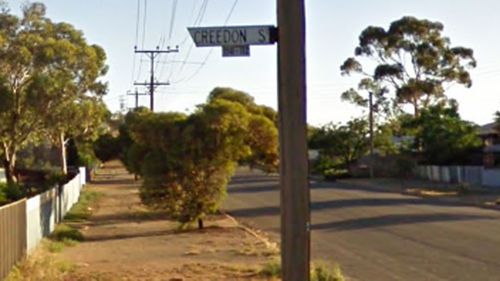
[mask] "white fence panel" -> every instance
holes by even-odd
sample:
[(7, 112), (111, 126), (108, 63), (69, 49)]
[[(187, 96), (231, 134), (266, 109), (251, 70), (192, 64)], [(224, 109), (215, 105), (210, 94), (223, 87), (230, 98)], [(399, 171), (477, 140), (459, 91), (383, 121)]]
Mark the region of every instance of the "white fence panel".
[[(26, 207), (27, 229), (26, 235), (27, 239), (27, 247), (28, 253), (36, 247), (42, 238), (47, 236), (54, 231), (56, 225), (62, 217), (64, 217), (67, 213), (78, 200), (84, 183), (85, 183), (85, 169), (80, 168), (80, 173), (78, 174), (66, 184), (60, 188), (56, 187), (42, 194), (40, 194), (27, 200)], [(59, 189), (62, 194), (57, 195)]]
[(38, 195), (27, 200), (26, 206), (27, 226), (27, 251), (30, 252), (37, 246), (42, 238), (49, 235), (55, 228), (57, 217), (57, 211), (56, 207), (57, 199), (57, 189), (55, 188)]
[(498, 169), (484, 169), (483, 172), (483, 177), (482, 181), (484, 186), (491, 187), (500, 187), (500, 170)]

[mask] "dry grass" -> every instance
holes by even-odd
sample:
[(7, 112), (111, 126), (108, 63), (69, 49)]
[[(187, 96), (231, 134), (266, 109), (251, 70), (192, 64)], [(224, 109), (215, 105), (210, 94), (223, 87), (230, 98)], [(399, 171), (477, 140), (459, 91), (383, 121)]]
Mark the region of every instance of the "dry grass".
[(58, 260), (54, 254), (50, 253), (47, 247), (51, 242), (44, 240), (42, 247), (38, 247), (29, 257), (25, 259), (15, 266), (5, 281), (60, 281), (71, 280), (67, 277), (75, 270), (76, 266), (70, 263)]
[(444, 191), (428, 189), (413, 188), (409, 188), (404, 191), (409, 194), (427, 197), (432, 197), (451, 196), (455, 196), (459, 195), (459, 191)]

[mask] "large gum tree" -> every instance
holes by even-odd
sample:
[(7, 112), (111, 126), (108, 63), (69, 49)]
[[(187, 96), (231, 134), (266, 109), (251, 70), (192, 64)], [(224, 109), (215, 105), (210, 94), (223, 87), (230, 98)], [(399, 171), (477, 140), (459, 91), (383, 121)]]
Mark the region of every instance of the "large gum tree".
[[(419, 116), (420, 110), (445, 99), (445, 90), (449, 85), (457, 83), (469, 87), (473, 84), (468, 70), (477, 66), (472, 49), (458, 46), (451, 46), (450, 39), (442, 35), (443, 23), (407, 16), (391, 23), (387, 30), (382, 27), (370, 26), (363, 30), (359, 37), (359, 43), (355, 50), (355, 57), (348, 57), (340, 68), (343, 75), (360, 74), (364, 80), (360, 84), (360, 90), (374, 90), (366, 87), (366, 85), (374, 85), (378, 88), (392, 90), (394, 102), (400, 105), (409, 105), (413, 107), (415, 117)], [(366, 99), (355, 90), (351, 89), (343, 97), (358, 104)]]
[(5, 5), (0, 13), (0, 108), (0, 139), (6, 176), (9, 182), (17, 181), (14, 174), (17, 152), (25, 145), (30, 142), (36, 142), (42, 139), (45, 133), (53, 130), (57, 123), (48, 121), (56, 114), (67, 108), (64, 104), (72, 101), (77, 102), (90, 93), (104, 94), (106, 85), (98, 82), (98, 78), (105, 74), (107, 68), (104, 63), (105, 57), (104, 51), (99, 46), (91, 46), (86, 43), (82, 33), (66, 23), (55, 23), (45, 16), (45, 6), (39, 2), (24, 5), (22, 17), (18, 17), (9, 13)]

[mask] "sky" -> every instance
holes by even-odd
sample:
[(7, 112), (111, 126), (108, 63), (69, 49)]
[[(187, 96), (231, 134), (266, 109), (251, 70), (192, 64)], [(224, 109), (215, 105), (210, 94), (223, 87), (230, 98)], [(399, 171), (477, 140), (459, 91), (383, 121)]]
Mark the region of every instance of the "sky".
[[(107, 54), (110, 71), (103, 79), (109, 83), (109, 92), (104, 99), (111, 111), (119, 111), (121, 99), (127, 107), (134, 107), (134, 97), (126, 95), (127, 91), (135, 91), (134, 81), (143, 82), (149, 78), (149, 60), (145, 57), (134, 53), (134, 45), (141, 49), (155, 49), (158, 45), (162, 49), (179, 47), (179, 52), (161, 55), (158, 60), (156, 76), (159, 82), (170, 82), (170, 86), (158, 87), (155, 96), (155, 111), (170, 111), (191, 112), (197, 104), (203, 103), (211, 90), (216, 86), (231, 87), (253, 95), (257, 103), (277, 108), (277, 72), (276, 45), (264, 46), (251, 46), (251, 57), (223, 58), (221, 48), (196, 48), (188, 35), (187, 26), (250, 25), (276, 25), (276, 0), (146, 0), (44, 0), (48, 17), (57, 22), (68, 22), (84, 32), (88, 42), (102, 46)], [(475, 1), (469, 0), (423, 0), (415, 1), (393, 0), (306, 0), (307, 119), (309, 124), (320, 125), (330, 122), (344, 122), (354, 117), (360, 117), (363, 113), (360, 109), (340, 100), (341, 93), (357, 84), (358, 79), (340, 76), (340, 66), (346, 58), (353, 56), (360, 32), (369, 25), (388, 27), (391, 22), (406, 15), (444, 23), (444, 35), (450, 38), (452, 46), (461, 46), (472, 48), (478, 64), (477, 68), (470, 71), (473, 82), (471, 89), (456, 84), (445, 93), (459, 101), (461, 117), (481, 125), (492, 121), (494, 112), (500, 109), (500, 90), (496, 83), (500, 78), (500, 19), (498, 15), (500, 1), (490, 0)], [(19, 14), (23, 0), (9, 0), (8, 3), (13, 13)], [(139, 104), (149, 106), (149, 97), (141, 96)], [(146, 92), (145, 88), (137, 87), (138, 92)]]

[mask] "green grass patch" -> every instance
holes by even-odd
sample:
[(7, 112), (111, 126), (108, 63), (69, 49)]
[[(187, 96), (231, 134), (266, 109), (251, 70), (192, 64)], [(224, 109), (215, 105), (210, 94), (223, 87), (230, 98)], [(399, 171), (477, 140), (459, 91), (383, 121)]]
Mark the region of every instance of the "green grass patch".
[(79, 200), (71, 209), (65, 216), (64, 220), (70, 222), (81, 222), (89, 219), (92, 213), (93, 208), (92, 207), (99, 199), (103, 194), (98, 192), (92, 191), (83, 191), (80, 196)]
[[(345, 280), (339, 266), (336, 265), (332, 268), (322, 264), (311, 264), (310, 281), (345, 281)], [(274, 259), (264, 264), (260, 271), (260, 275), (272, 279), (276, 279), (281, 277), (281, 263), (279, 259)]]
[(62, 251), (65, 247), (71, 247), (75, 246), (80, 242), (78, 241), (67, 238), (63, 238), (63, 240), (61, 241), (54, 240), (50, 240), (46, 243), (45, 248), (51, 253), (58, 253)]
[(281, 264), (280, 260), (276, 259), (274, 259), (264, 264), (260, 272), (260, 275), (269, 278), (279, 278), (281, 275)]
[(58, 225), (57, 225), (54, 231), (50, 236), (51, 240), (55, 241), (64, 242), (67, 244), (72, 243), (68, 241), (74, 241), (79, 242), (84, 240), (83, 234), (77, 229), (72, 227), (72, 226), (63, 223)]

